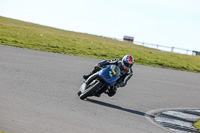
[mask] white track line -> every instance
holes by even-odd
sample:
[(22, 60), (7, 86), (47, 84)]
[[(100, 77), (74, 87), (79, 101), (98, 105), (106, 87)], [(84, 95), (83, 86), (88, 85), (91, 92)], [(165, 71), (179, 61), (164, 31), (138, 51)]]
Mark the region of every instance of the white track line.
[(160, 123), (165, 122), (172, 124), (180, 125), (182, 127), (186, 127), (194, 129), (197, 129), (193, 127), (192, 123), (180, 121), (181, 120), (176, 120), (163, 117), (157, 116), (156, 115), (155, 120)]
[(162, 112), (162, 114), (165, 114), (177, 117), (182, 118), (188, 120), (190, 120), (197, 121), (195, 120), (200, 119), (200, 116), (198, 116), (190, 114), (180, 112), (174, 111), (169, 111), (165, 112)]
[[(174, 119), (172, 118), (168, 118), (163, 116), (159, 116), (159, 114), (163, 114), (168, 115), (174, 117), (182, 118), (183, 119), (193, 121), (198, 121), (196, 120), (200, 119), (200, 116), (190, 114), (181, 112), (178, 111), (185, 111), (183, 110), (191, 111), (200, 112), (200, 109), (197, 108), (193, 109), (183, 108), (185, 109), (176, 108), (178, 109), (161, 109), (157, 110), (149, 111), (145, 114), (145, 117), (152, 123), (164, 129), (168, 129), (174, 132), (179, 133), (188, 133), (187, 131), (183, 131), (176, 129), (171, 128), (162, 126), (161, 123), (167, 123), (171, 124), (178, 125), (181, 127), (189, 128), (192, 129), (196, 130), (196, 129), (193, 125), (193, 123)], [(154, 119), (149, 116), (155, 116)]]

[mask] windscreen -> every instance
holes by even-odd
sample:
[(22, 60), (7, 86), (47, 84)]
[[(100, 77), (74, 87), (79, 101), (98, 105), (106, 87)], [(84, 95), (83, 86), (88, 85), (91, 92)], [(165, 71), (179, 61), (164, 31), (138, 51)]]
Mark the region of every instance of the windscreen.
[[(115, 65), (111, 65), (109, 73), (110, 77), (115, 77), (119, 76), (120, 75), (120, 71), (119, 67), (118, 67)], [(113, 76), (111, 76), (111, 75), (112, 75)]]

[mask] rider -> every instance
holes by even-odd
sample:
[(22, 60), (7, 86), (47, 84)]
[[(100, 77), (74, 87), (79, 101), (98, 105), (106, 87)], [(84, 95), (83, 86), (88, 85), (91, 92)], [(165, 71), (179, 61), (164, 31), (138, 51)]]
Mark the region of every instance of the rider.
[[(127, 82), (132, 76), (133, 75), (132, 66), (134, 63), (134, 58), (130, 55), (125, 55), (122, 59), (106, 60), (104, 60), (99, 63), (95, 66), (93, 71), (89, 74), (83, 76), (83, 77), (85, 80), (93, 74), (101, 70), (102, 68), (108, 66), (106, 65), (110, 65), (114, 64), (117, 65), (120, 69), (120, 73), (121, 75), (119, 79), (118, 79), (116, 84), (114, 86), (110, 86), (110, 87), (105, 93), (109, 95), (107, 96), (111, 96), (110, 97), (115, 95), (118, 87), (124, 87), (127, 83)], [(96, 96), (98, 96), (98, 97), (102, 94), (100, 94)]]

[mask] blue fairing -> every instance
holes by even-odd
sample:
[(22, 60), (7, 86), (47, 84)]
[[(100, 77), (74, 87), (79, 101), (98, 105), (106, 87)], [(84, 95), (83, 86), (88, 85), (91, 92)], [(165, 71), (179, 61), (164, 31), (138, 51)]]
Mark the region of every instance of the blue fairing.
[(116, 82), (120, 77), (121, 76), (114, 76), (109, 72), (110, 70), (111, 65), (109, 65), (109, 66), (101, 70), (98, 74), (106, 83), (110, 86), (114, 85)]

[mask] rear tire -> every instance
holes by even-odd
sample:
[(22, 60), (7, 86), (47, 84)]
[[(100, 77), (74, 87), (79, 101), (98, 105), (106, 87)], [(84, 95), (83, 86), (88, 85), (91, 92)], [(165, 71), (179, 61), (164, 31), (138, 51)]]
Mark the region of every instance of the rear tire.
[(102, 84), (98, 79), (96, 82), (97, 83), (95, 83), (88, 88), (80, 95), (80, 99), (83, 100), (89, 96), (93, 96), (96, 90), (100, 88)]

